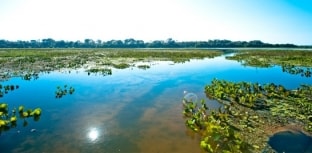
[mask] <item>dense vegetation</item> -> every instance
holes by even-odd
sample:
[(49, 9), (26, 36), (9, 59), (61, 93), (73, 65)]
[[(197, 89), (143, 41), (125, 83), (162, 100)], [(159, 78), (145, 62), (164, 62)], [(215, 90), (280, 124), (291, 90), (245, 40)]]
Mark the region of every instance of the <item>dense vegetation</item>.
[(116, 68), (121, 69), (130, 67), (132, 63), (138, 61), (167, 60), (177, 62), (183, 62), (188, 61), (193, 58), (196, 59), (211, 58), (223, 54), (223, 52), (217, 50), (181, 49), (0, 49), (0, 78), (5, 79), (14, 76), (22, 76), (24, 80), (36, 79), (39, 72), (47, 72), (64, 68), (74, 69), (82, 67), (84, 64), (91, 67), (86, 71), (90, 74), (91, 73), (100, 72), (104, 75), (111, 75), (112, 73), (111, 68)]
[(245, 50), (239, 52), (233, 56), (229, 56), (225, 58), (232, 60), (236, 60), (247, 66), (262, 67), (266, 67), (279, 66), (281, 67), (283, 72), (285, 72), (296, 75), (300, 75), (304, 77), (311, 77), (312, 59), (312, 52), (308, 50)]
[[(312, 134), (312, 86), (303, 84), (296, 89), (287, 89), (282, 85), (277, 85), (273, 83), (263, 84), (247, 82), (231, 82), (224, 80), (213, 79), (210, 84), (205, 87), (205, 92), (208, 98), (216, 100), (223, 106), (216, 110), (209, 109), (203, 100), (199, 102), (185, 97), (183, 103), (184, 109), (183, 113), (186, 118), (186, 126), (202, 136), (200, 145), (206, 152), (261, 152), (265, 150), (270, 151), (274, 151), (266, 144), (271, 130), (279, 127), (283, 127), (287, 125), (295, 125), (297, 128)], [(306, 77), (311, 77), (312, 60), (312, 52), (307, 50), (244, 50), (225, 58), (232, 60), (236, 60), (247, 66), (264, 67), (280, 66), (283, 72)], [(258, 139), (250, 139), (255, 137)]]
[[(150, 42), (145, 42), (142, 40), (136, 40), (131, 38), (123, 40), (113, 40), (107, 41), (87, 39), (83, 41), (75, 41), (55, 40), (51, 38), (48, 38), (40, 40), (21, 41), (23, 40), (16, 41), (0, 40), (0, 48), (214, 48), (219, 47), (217, 48), (240, 47), (300, 47), (293, 44), (274, 44), (264, 43), (258, 40), (248, 41), (239, 41), (221, 40), (215, 39), (217, 40), (199, 41), (184, 41), (180, 42), (176, 41), (171, 38), (164, 40), (157, 40)], [(310, 46), (299, 46), (302, 47), (312, 47)]]
[[(262, 85), (257, 83), (241, 82), (232, 82), (214, 79), (211, 83), (205, 87), (205, 92), (209, 98), (217, 100), (224, 105), (217, 110), (209, 110), (209, 109), (204, 101), (198, 102), (185, 99), (183, 103), (184, 109), (183, 114), (187, 117), (186, 124), (192, 130), (201, 134), (202, 138), (200, 146), (205, 150), (209, 152), (261, 152), (267, 145), (268, 134), (265, 130), (274, 127), (279, 127), (290, 124), (294, 124), (305, 129), (307, 131), (312, 132), (312, 99), (311, 94), (312, 90), (312, 86), (308, 85), (303, 85), (299, 88), (295, 90), (286, 89), (281, 85), (276, 85), (272, 83)], [(258, 139), (250, 139), (255, 136)]]

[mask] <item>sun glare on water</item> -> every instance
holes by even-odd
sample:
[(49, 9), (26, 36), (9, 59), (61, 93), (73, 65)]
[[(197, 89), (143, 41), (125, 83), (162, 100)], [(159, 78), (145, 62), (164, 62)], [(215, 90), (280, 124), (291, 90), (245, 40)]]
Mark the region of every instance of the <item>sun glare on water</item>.
[(88, 133), (88, 137), (91, 141), (95, 141), (99, 136), (99, 133), (98, 129), (94, 128), (92, 128)]

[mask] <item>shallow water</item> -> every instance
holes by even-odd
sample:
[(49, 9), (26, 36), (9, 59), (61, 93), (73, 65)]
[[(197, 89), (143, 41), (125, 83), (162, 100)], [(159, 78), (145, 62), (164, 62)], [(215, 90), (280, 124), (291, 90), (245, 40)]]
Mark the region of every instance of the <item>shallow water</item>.
[[(28, 153), (39, 152), (101, 152), (145, 152), (201, 152), (199, 145), (199, 137), (187, 129), (184, 124), (181, 102), (185, 91), (195, 93), (199, 99), (205, 98), (204, 88), (213, 78), (224, 79), (231, 81), (249, 81), (261, 83), (268, 83), (272, 82), (283, 85), (288, 88), (296, 88), (301, 84), (312, 84), (311, 78), (306, 78), (281, 72), (281, 67), (263, 68), (245, 67), (234, 61), (225, 60), (223, 56), (212, 59), (193, 60), (189, 62), (177, 64), (170, 62), (150, 62), (151, 68), (146, 70), (139, 69), (135, 67), (121, 70), (113, 68), (112, 75), (106, 76), (95, 74), (88, 75), (83, 69), (71, 70), (71, 74), (67, 70), (41, 74), (37, 80), (26, 81), (19, 78), (13, 78), (2, 83), (3, 85), (10, 84), (17, 84), (21, 87), (5, 95), (0, 101), (9, 103), (10, 108), (17, 107), (22, 104), (28, 108), (40, 107), (44, 111), (38, 123), (28, 118), (28, 126), (23, 127), (23, 121), (18, 122), (18, 126), (6, 132), (1, 133), (0, 147), (2, 152), (24, 152)], [(56, 99), (54, 94), (56, 87), (66, 85), (75, 87), (75, 94)], [(208, 106), (215, 108), (220, 107), (216, 101), (209, 101)], [(30, 131), (36, 129), (35, 133)]]

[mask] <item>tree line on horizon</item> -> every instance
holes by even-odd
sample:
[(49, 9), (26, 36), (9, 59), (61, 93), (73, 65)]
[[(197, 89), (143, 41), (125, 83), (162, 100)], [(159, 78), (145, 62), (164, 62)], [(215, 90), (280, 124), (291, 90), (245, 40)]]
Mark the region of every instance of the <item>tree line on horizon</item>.
[(123, 40), (111, 40), (107, 41), (88, 39), (84, 39), (84, 41), (78, 41), (80, 40), (75, 41), (55, 40), (51, 38), (45, 38), (47, 39), (25, 41), (21, 40), (15, 41), (4, 40), (4, 39), (0, 40), (0, 48), (223, 48), (248, 47), (263, 48), (267, 47), (280, 48), (289, 48), (304, 47), (311, 48), (311, 46), (300, 46), (292, 44), (275, 44), (265, 43), (259, 40), (247, 41), (241, 41), (219, 40), (219, 39), (204, 41), (176, 41), (171, 38), (164, 40), (156, 40), (149, 42), (145, 42), (142, 40), (136, 40), (132, 38), (127, 39)]

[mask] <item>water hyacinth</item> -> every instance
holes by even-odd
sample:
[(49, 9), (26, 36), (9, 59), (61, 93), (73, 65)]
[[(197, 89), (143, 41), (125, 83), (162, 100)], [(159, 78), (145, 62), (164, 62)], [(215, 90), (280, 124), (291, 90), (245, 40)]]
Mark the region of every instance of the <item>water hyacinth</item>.
[(69, 87), (69, 89), (67, 89), (67, 85), (64, 85), (62, 89), (61, 86), (57, 86), (57, 90), (55, 92), (55, 97), (57, 98), (61, 98), (66, 95), (68, 94), (66, 93), (72, 94), (76, 91), (75, 90), (73, 87)]
[(12, 116), (10, 119), (11, 122), (16, 122), (17, 121), (17, 117), (16, 116)]
[(109, 68), (92, 68), (88, 70), (85, 71), (88, 72), (88, 75), (92, 74), (90, 73), (98, 74), (98, 73), (104, 76), (111, 75), (112, 75), (112, 70)]
[(35, 116), (40, 116), (41, 114), (41, 109), (39, 108), (37, 108), (31, 113)]
[[(208, 98), (214, 99), (224, 105), (217, 110), (209, 110), (203, 101), (199, 102), (189, 99), (183, 99), (183, 113), (186, 118), (186, 125), (195, 132), (202, 134), (202, 139), (200, 146), (205, 150), (209, 152), (248, 152), (249, 149), (252, 152), (261, 150), (267, 145), (264, 143), (267, 139), (262, 129), (268, 128), (273, 125), (276, 126), (283, 126), (294, 122), (296, 123), (300, 123), (305, 130), (311, 132), (312, 130), (312, 87), (309, 85), (303, 85), (295, 90), (290, 90), (281, 85), (277, 85), (273, 83), (264, 84), (245, 82), (232, 82), (223, 80), (213, 79), (210, 84), (205, 87), (205, 92)], [(255, 135), (259, 138), (257, 140), (249, 139)], [(220, 141), (226, 139), (228, 142)], [(232, 150), (236, 148), (238, 150)]]
[(6, 103), (0, 103), (0, 133), (3, 131), (10, 130), (8, 129), (13, 128), (17, 126), (17, 122), (20, 117), (20, 119), (23, 119), (24, 121), (24, 122), (23, 126), (27, 126), (28, 122), (27, 124), (26, 118), (33, 117), (35, 121), (38, 121), (41, 115), (41, 111), (42, 112), (40, 108), (37, 108), (33, 110), (31, 109), (27, 109), (27, 111), (23, 111), (26, 109), (22, 105), (18, 107), (19, 118), (17, 117), (16, 114), (16, 108), (13, 108), (11, 112), (13, 113), (9, 113), (9, 105)]
[(210, 153), (223, 152), (238, 152), (236, 153), (248, 152), (252, 149), (251, 145), (243, 141), (238, 131), (235, 131), (233, 127), (227, 124), (228, 119), (228, 115), (220, 108), (219, 111), (209, 110), (204, 100), (201, 100), (199, 103), (197, 100), (197, 96), (192, 93), (188, 93), (183, 100), (183, 105), (184, 109), (183, 113), (186, 118), (186, 123), (185, 121), (186, 126), (195, 132), (200, 134), (202, 138), (200, 143), (200, 147), (204, 150)]
[(19, 106), (18, 110), (19, 112), (23, 112), (24, 108), (24, 106)]

